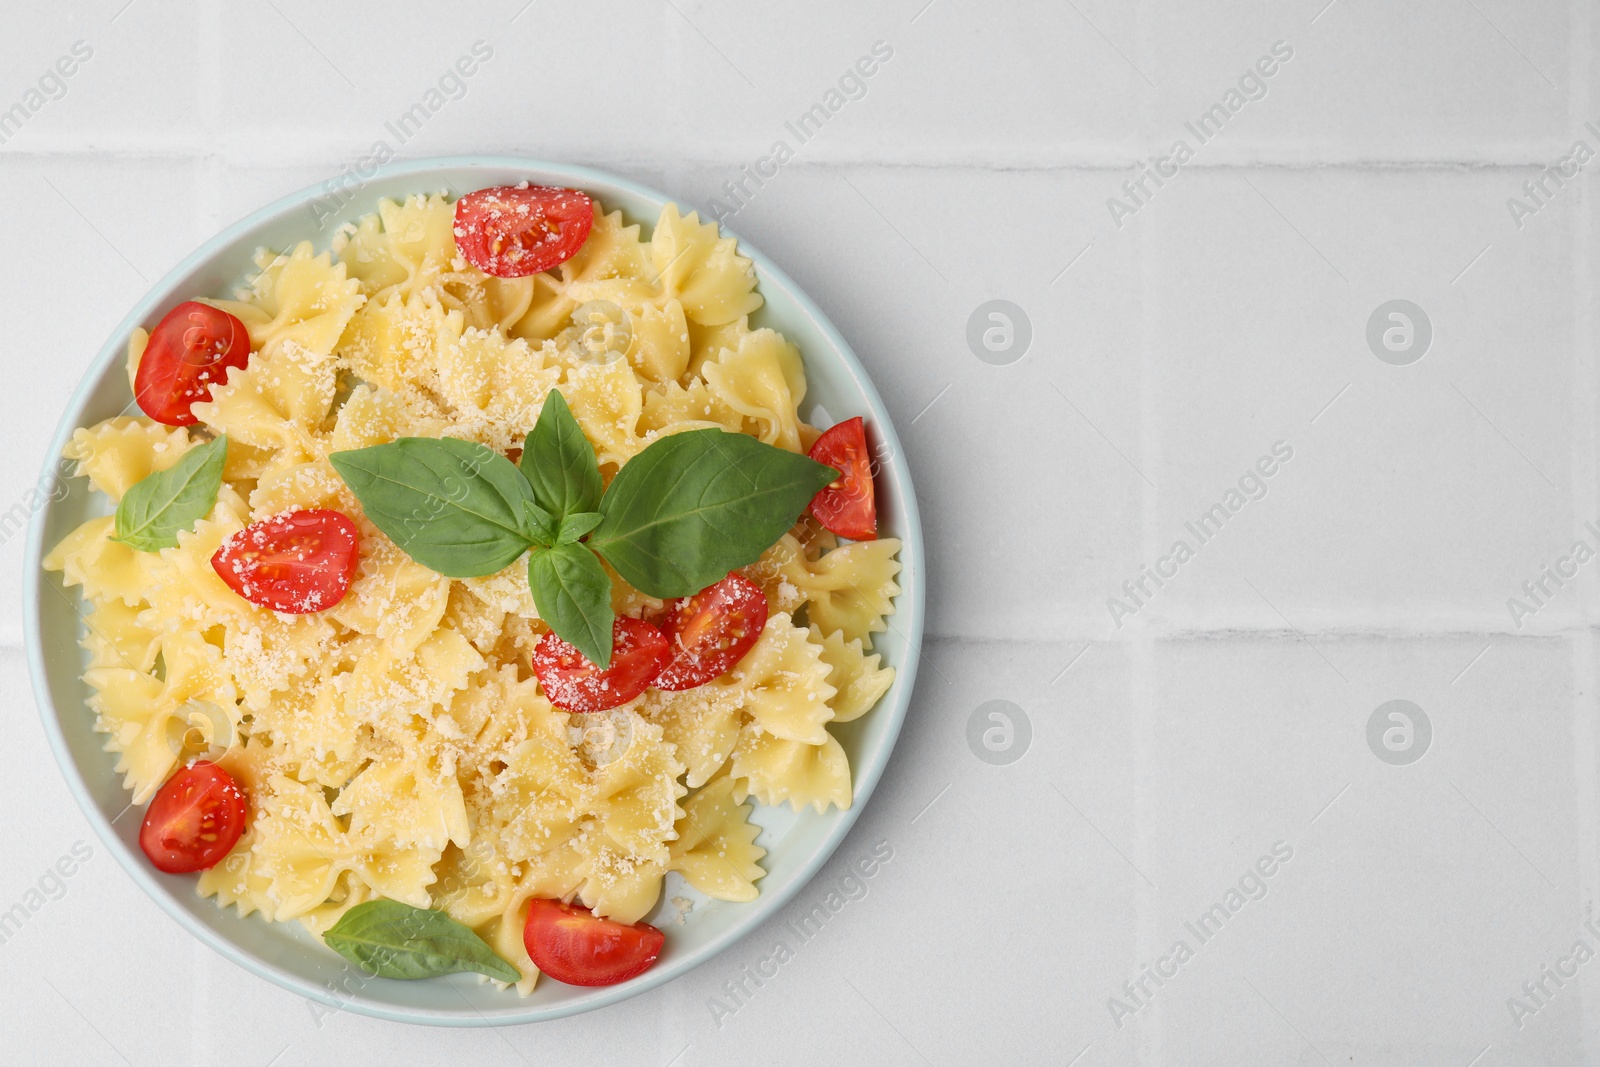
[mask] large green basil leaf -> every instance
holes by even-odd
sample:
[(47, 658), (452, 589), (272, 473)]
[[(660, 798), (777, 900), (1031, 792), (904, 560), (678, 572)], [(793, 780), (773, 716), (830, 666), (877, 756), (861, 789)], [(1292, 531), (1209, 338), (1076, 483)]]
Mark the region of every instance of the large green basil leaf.
[(227, 452), (227, 436), (223, 435), (208, 443), (191, 448), (171, 468), (151, 474), (130, 488), (119, 503), (114, 520), (114, 539), (140, 551), (151, 552), (178, 545), (177, 532), (189, 530), (212, 509), (219, 491)]
[(389, 444), (330, 454), (330, 462), (357, 496), (368, 518), (416, 561), (448, 577), (473, 577), (493, 573), (513, 563), (531, 544), (525, 507), (535, 499), (528, 481), (507, 458), (480, 444), (449, 438), (402, 438)]
[(739, 567), (753, 563), (790, 528), (818, 491), (838, 477), (838, 471), (801, 455), (771, 446), (747, 435), (703, 428), (659, 439), (627, 462), (608, 486), (599, 509), (605, 516), (586, 542), (635, 587), (650, 596), (666, 598), (692, 595)]
[(533, 488), (535, 500), (559, 522), (568, 515), (595, 511), (601, 498), (602, 484), (595, 453), (559, 391), (552, 391), (545, 399), (535, 426), (525, 440), (519, 466)]
[(529, 581), (539, 616), (557, 635), (577, 648), (583, 655), (603, 669), (610, 666), (614, 617), (611, 599), (612, 581), (595, 554), (581, 543), (568, 543), (534, 551), (529, 558)]
[(398, 979), (422, 979), (463, 971), (480, 973), (507, 984), (521, 980), (520, 972), (495, 954), (478, 935), (443, 912), (421, 909), (382, 897), (352, 907), (324, 935), (324, 943), (369, 975)]

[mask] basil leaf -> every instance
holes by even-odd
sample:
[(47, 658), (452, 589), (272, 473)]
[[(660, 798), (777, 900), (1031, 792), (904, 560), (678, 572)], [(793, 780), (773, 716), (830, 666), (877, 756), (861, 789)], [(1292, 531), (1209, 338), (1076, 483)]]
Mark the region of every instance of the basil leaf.
[(402, 438), (389, 444), (330, 454), (329, 460), (358, 498), (368, 518), (416, 561), (448, 577), (472, 577), (493, 573), (515, 562), (533, 541), (525, 527), (526, 505), (533, 502), (532, 488), (508, 459), (483, 445), (451, 438)]
[(656, 441), (626, 463), (608, 486), (600, 508), (605, 517), (586, 543), (608, 561), (624, 579), (649, 596), (665, 598), (693, 595), (737, 568), (751, 564), (791, 526), (817, 492), (837, 478), (838, 472), (805, 456), (771, 446), (749, 436), (713, 428), (677, 433)]
[(554, 543), (563, 544), (575, 542), (595, 528), (603, 518), (603, 514), (596, 512), (582, 512), (568, 515), (561, 522)]
[(212, 509), (219, 491), (226, 457), (227, 437), (223, 435), (208, 443), (191, 448), (171, 468), (151, 474), (130, 488), (120, 502), (115, 514), (113, 539), (140, 551), (151, 552), (178, 545), (177, 532), (189, 529)]
[(594, 450), (579, 426), (560, 391), (552, 391), (546, 398), (535, 426), (525, 440), (520, 463), (522, 471), (533, 488), (534, 497), (541, 507), (560, 519), (570, 514), (596, 511), (601, 497), (601, 478)]
[(559, 531), (556, 519), (536, 503), (530, 500), (524, 503), (524, 515), (525, 519), (523, 530), (537, 545), (548, 546), (557, 544)]
[(529, 581), (539, 616), (557, 635), (577, 648), (588, 659), (603, 669), (610, 666), (614, 617), (611, 600), (612, 582), (598, 558), (583, 544), (570, 543), (533, 552), (529, 561)]
[(466, 971), (484, 974), (501, 982), (514, 983), (523, 977), (516, 969), (496, 955), (478, 935), (443, 912), (420, 909), (400, 902), (381, 898), (359, 904), (349, 910), (324, 935), (324, 943), (369, 975), (410, 980)]

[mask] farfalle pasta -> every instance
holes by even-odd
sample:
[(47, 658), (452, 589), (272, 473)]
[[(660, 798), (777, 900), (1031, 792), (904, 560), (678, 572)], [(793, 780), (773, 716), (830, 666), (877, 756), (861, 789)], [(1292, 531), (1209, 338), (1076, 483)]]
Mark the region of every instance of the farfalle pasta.
[[(326, 933), (351, 907), (381, 898), (448, 913), (516, 968), (525, 994), (539, 973), (521, 938), (530, 899), (571, 900), (624, 924), (654, 909), (669, 870), (709, 898), (752, 901), (763, 873), (751, 802), (823, 810), (852, 804), (850, 765), (829, 727), (867, 714), (894, 680), (870, 644), (894, 608), (899, 543), (890, 537), (841, 545), (813, 520), (803, 520), (743, 573), (766, 593), (769, 613), (751, 650), (724, 676), (682, 692), (650, 689), (595, 721), (554, 706), (529, 664), (548, 627), (530, 596), (526, 556), (497, 573), (453, 579), (419, 564), (372, 523), (328, 456), (408, 438), (453, 438), (514, 455), (556, 390), (592, 447), (606, 482), (653, 441), (708, 427), (742, 434), (800, 453), (819, 437), (798, 415), (807, 385), (800, 352), (780, 334), (748, 323), (761, 304), (752, 263), (713, 225), (668, 205), (649, 235), (597, 204), (585, 244), (558, 266), (519, 278), (487, 275), (461, 256), (451, 202), (437, 194), (384, 203), (319, 252), (308, 242), (258, 255), (256, 274), (234, 298), (202, 301), (245, 324), (251, 358), (216, 380), (186, 427), (123, 415), (75, 432), (65, 454), (112, 504), (219, 434), (228, 438), (220, 486), (210, 510), (163, 548), (142, 551), (117, 538), (112, 517), (90, 519), (51, 550), (44, 565), (82, 593), (91, 709), (135, 803), (146, 803), (175, 769), (204, 754), (231, 775), (248, 802), (248, 827), (225, 860), (200, 874), (199, 891), (222, 905)], [(342, 600), (326, 610), (285, 615), (242, 598), (211, 563), (232, 535), (252, 524), (308, 509), (332, 509), (354, 519), (362, 547)], [(664, 608), (612, 571), (614, 611), (635, 618)], [(129, 382), (136, 381), (150, 335), (139, 329), (129, 340)]]

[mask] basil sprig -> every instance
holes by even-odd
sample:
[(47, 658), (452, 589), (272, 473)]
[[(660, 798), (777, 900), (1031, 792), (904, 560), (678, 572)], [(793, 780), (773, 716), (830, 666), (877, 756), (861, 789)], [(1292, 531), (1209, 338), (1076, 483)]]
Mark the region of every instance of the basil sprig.
[(325, 943), (368, 975), (398, 979), (424, 979), (457, 972), (476, 972), (508, 984), (521, 980), (520, 972), (495, 954), (478, 935), (443, 912), (421, 909), (401, 902), (380, 898), (351, 907), (324, 935)]
[(226, 458), (227, 436), (223, 435), (210, 442), (191, 448), (169, 469), (152, 473), (131, 487), (122, 498), (115, 513), (113, 539), (140, 551), (153, 552), (178, 545), (177, 532), (193, 529), (195, 523), (209, 513), (217, 499)]
[(449, 577), (472, 577), (499, 571), (530, 549), (529, 582), (541, 619), (602, 669), (609, 666), (612, 649), (611, 581), (602, 559), (638, 590), (657, 598), (688, 596), (755, 561), (792, 525), (818, 491), (839, 476), (835, 469), (745, 435), (712, 428), (685, 432), (657, 440), (627, 462), (604, 492), (595, 453), (559, 392), (551, 393), (525, 442), (519, 467), (484, 446), (452, 439), (403, 438), (390, 444), (331, 454), (330, 461), (357, 496), (371, 521), (415, 560)]

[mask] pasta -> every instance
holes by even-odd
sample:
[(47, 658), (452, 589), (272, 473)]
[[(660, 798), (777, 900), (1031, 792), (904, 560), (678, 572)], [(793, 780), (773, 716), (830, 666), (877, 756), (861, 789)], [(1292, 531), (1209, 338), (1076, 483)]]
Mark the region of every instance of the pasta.
[[(895, 676), (870, 649), (899, 593), (896, 539), (845, 544), (804, 520), (745, 574), (767, 592), (770, 614), (752, 650), (726, 675), (682, 693), (651, 690), (596, 722), (552, 706), (530, 670), (529, 654), (546, 630), (530, 597), (525, 559), (484, 578), (449, 579), (415, 562), (367, 521), (327, 456), (407, 437), (459, 437), (502, 451), (518, 447), (558, 387), (608, 477), (663, 435), (715, 425), (799, 452), (818, 436), (798, 415), (807, 387), (799, 351), (776, 332), (748, 325), (761, 302), (753, 266), (715, 226), (668, 205), (649, 235), (598, 208), (585, 246), (557, 268), (525, 278), (488, 277), (457, 255), (450, 202), (438, 195), (391, 202), (338, 233), (331, 251), (260, 252), (252, 281), (231, 300), (206, 300), (244, 322), (254, 354), (193, 407), (200, 424), (185, 429), (125, 415), (76, 431), (64, 454), (112, 502), (217, 433), (230, 437), (222, 486), (211, 512), (157, 552), (114, 541), (111, 517), (90, 519), (53, 548), (44, 564), (83, 594), (90, 708), (135, 802), (145, 803), (180, 763), (208, 748), (249, 797), (249, 827), (225, 861), (200, 875), (199, 891), (223, 906), (324, 932), (351, 906), (380, 897), (441, 910), (475, 930), (521, 973), (524, 995), (538, 976), (520, 938), (531, 898), (570, 899), (626, 923), (654, 909), (669, 870), (710, 898), (752, 901), (764, 870), (750, 801), (820, 811), (852, 804), (850, 764), (829, 726), (865, 715)], [(360, 525), (361, 561), (344, 599), (322, 613), (279, 615), (240, 598), (209, 561), (228, 535), (264, 518), (310, 508), (336, 508)], [(616, 610), (638, 616), (663, 607), (612, 574)], [(130, 381), (149, 338), (141, 329), (129, 341)]]

